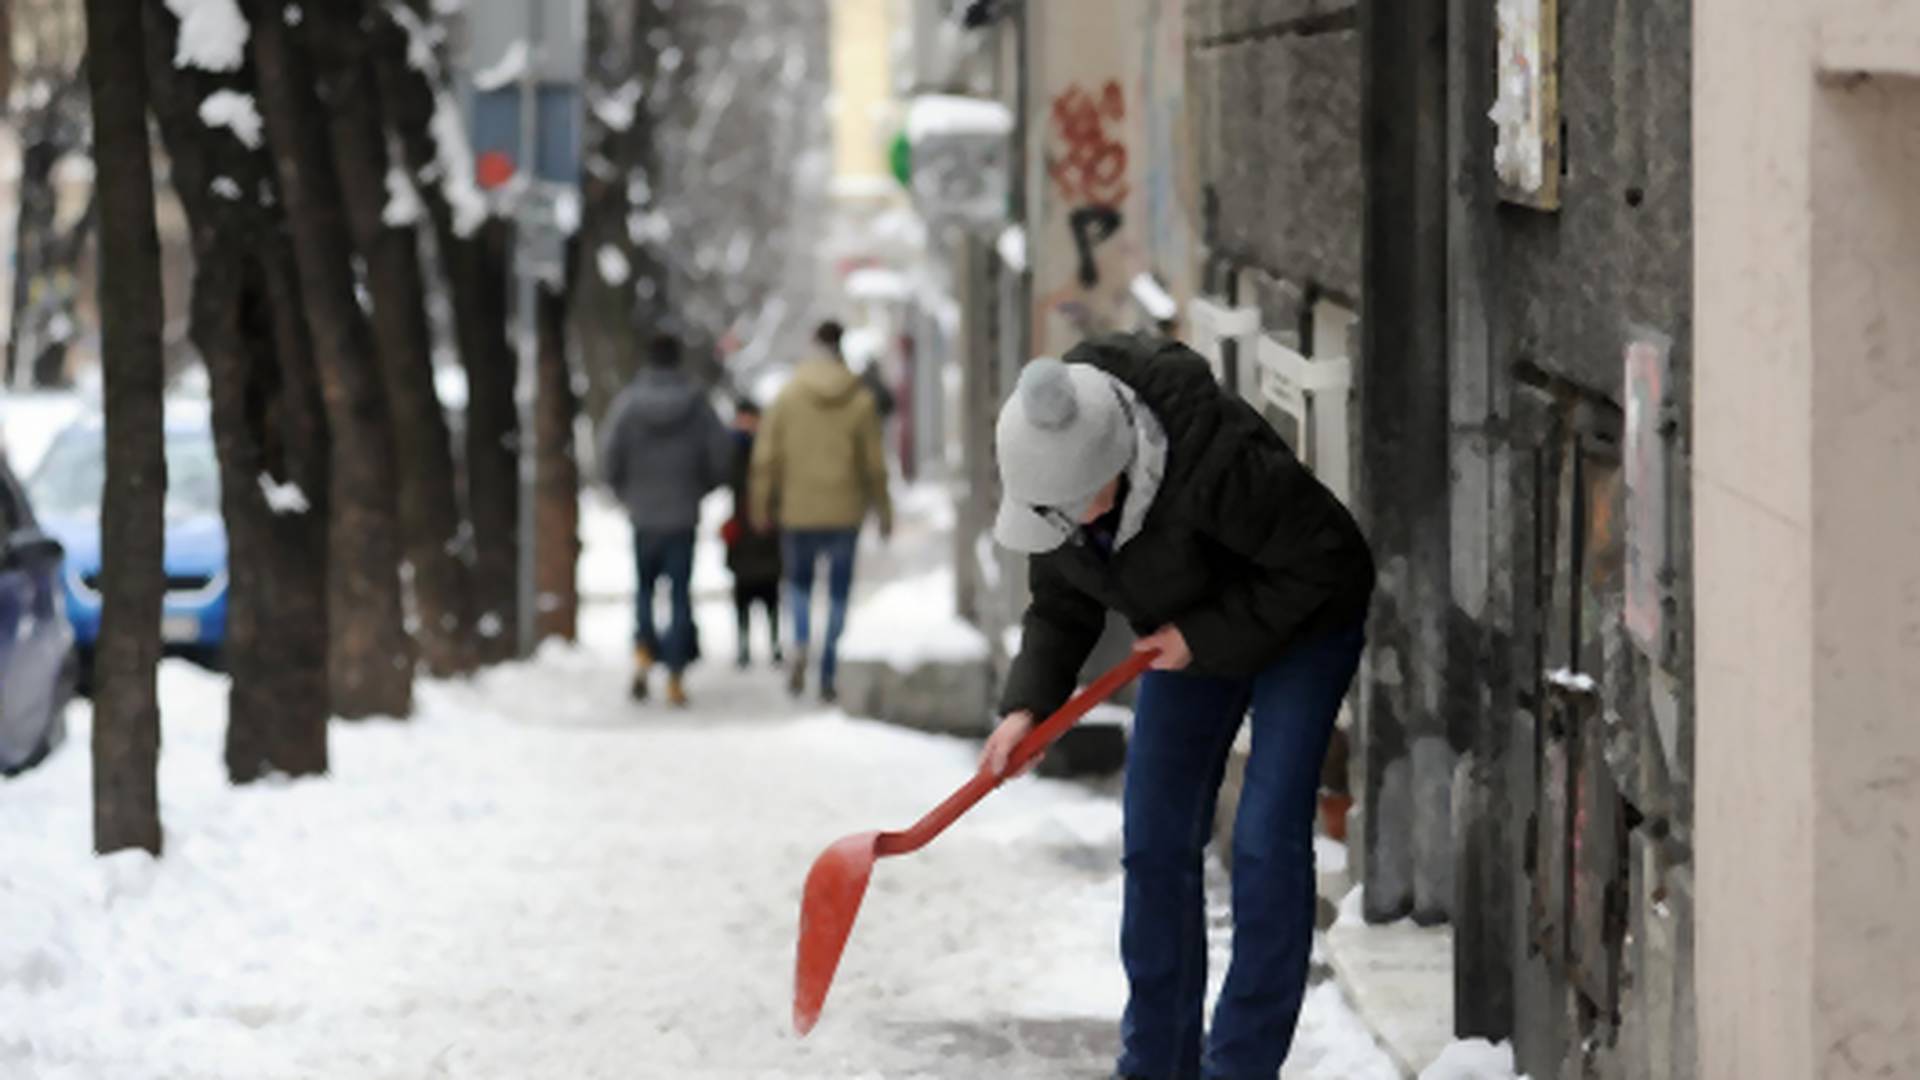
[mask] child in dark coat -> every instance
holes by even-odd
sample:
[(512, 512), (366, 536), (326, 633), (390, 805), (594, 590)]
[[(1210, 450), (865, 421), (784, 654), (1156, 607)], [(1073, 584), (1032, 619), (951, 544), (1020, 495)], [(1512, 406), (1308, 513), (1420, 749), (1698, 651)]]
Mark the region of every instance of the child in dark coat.
[(750, 665), (751, 609), (757, 602), (765, 611), (773, 664), (783, 663), (779, 624), (779, 598), (783, 572), (780, 535), (775, 529), (756, 532), (747, 512), (750, 464), (762, 410), (754, 402), (742, 400), (736, 408), (733, 435), (735, 446), (731, 482), (735, 511), (727, 526), (727, 564), (734, 577), (734, 597), (739, 628), (738, 663), (743, 670)]

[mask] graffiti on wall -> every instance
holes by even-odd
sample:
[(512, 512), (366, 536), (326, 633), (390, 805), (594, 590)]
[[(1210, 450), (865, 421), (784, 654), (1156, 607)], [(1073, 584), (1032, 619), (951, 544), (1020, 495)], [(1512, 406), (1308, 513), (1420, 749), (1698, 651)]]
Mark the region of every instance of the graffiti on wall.
[(1100, 305), (1092, 294), (1107, 279), (1121, 276), (1103, 270), (1103, 249), (1121, 233), (1126, 221), (1123, 206), (1132, 191), (1125, 131), (1128, 110), (1125, 91), (1118, 79), (1109, 79), (1102, 83), (1071, 83), (1054, 96), (1050, 104), (1045, 170), (1060, 204), (1073, 247), (1076, 263), (1072, 277), (1040, 298), (1040, 308), (1063, 318), (1081, 335), (1106, 328)]
[(1048, 160), (1049, 174), (1069, 202), (1115, 206), (1126, 198), (1130, 190), (1127, 173), (1128, 150), (1118, 133), (1126, 118), (1125, 92), (1116, 80), (1108, 80), (1097, 95), (1078, 84), (1071, 85), (1053, 99), (1051, 113), (1055, 147)]
[(1175, 0), (1052, 0), (1026, 7), (1033, 24), (1032, 83), (1027, 128), (1031, 138), (1024, 189), (1031, 246), (1031, 346), (1053, 356), (1090, 334), (1148, 326), (1152, 314), (1129, 286), (1147, 274), (1181, 305), (1190, 295), (1194, 269), (1191, 243), (1192, 200), (1181, 123), (1185, 114), (1185, 6)]

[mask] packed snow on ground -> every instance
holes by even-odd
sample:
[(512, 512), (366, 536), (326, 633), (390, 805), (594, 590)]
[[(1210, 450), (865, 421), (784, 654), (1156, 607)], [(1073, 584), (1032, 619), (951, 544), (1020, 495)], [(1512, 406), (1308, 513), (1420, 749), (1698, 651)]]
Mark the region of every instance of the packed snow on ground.
[(165, 0), (166, 6), (180, 21), (174, 61), (176, 67), (201, 69), (216, 72), (238, 71), (244, 64), (249, 33), (249, 27), (235, 0)]
[[(583, 550), (576, 573), (582, 596), (605, 599), (623, 599), (632, 596), (637, 573), (632, 542), (632, 526), (623, 509), (602, 489), (593, 489), (582, 499), (580, 527)], [(696, 545), (692, 586), (695, 597), (718, 598), (731, 595), (732, 577), (725, 564), (725, 549), (716, 541)], [(724, 523), (733, 513), (731, 493), (721, 488), (703, 499), (697, 536), (710, 542), (717, 538)], [(665, 603), (664, 589), (660, 590), (660, 603)]]
[(841, 655), (848, 660), (882, 662), (899, 671), (910, 671), (923, 663), (961, 663), (987, 660), (990, 646), (983, 634), (956, 614), (953, 570), (944, 567), (926, 575), (889, 583), (855, 609), (841, 646)]
[(1456, 1042), (1447, 1047), (1437, 1059), (1420, 1073), (1419, 1080), (1516, 1080), (1515, 1065), (1511, 1044), (1506, 1043), (1492, 1044), (1482, 1038)]
[(896, 517), (915, 519), (924, 523), (931, 530), (942, 533), (951, 532), (956, 520), (955, 501), (952, 489), (944, 482), (924, 481), (904, 487), (892, 496)]
[[(496, 670), (466, 684), (423, 684), (415, 721), (334, 725), (330, 778), (230, 788), (220, 772), (226, 680), (170, 661), (162, 669), (164, 858), (89, 856), (88, 714), (76, 706), (74, 737), (42, 769), (0, 784), (0, 833), (11, 838), (0, 866), (0, 1075), (41, 1079), (288, 1078), (969, 1077), (1099, 1075), (1111, 1057), (1124, 986), (1117, 959), (1119, 810), (1111, 799), (1079, 786), (1028, 779), (1003, 788), (926, 851), (879, 866), (819, 1028), (803, 1041), (788, 1026), (799, 889), (813, 857), (841, 834), (908, 823), (973, 773), (973, 745), (788, 707), (771, 674), (695, 668), (696, 711), (680, 714), (626, 704), (625, 610), (603, 603), (586, 609), (582, 647), (548, 646), (533, 663)], [(1386, 1079), (1393, 1071), (1330, 987), (1310, 993), (1288, 1078)], [(717, 603), (704, 611), (716, 649), (730, 649), (730, 621)], [(1215, 982), (1227, 941), (1216, 911)]]
[(1364, 914), (1364, 891), (1363, 886), (1356, 884), (1344, 896), (1338, 906), (1335, 925), (1342, 927), (1362, 927), (1366, 925)]
[(898, 302), (908, 299), (912, 294), (911, 285), (905, 276), (896, 271), (875, 267), (869, 267), (857, 270), (848, 275), (844, 283), (844, 290), (849, 298), (858, 301)]
[[(220, 768), (228, 682), (172, 661), (161, 669), (163, 858), (89, 856), (88, 710), (75, 706), (71, 740), (42, 768), (0, 785), (0, 913), (0, 1076), (53, 1080), (465, 1078), (931, 1078), (1103, 1076), (1113, 1057), (1126, 986), (1117, 959), (1120, 814), (1114, 799), (1086, 787), (1027, 778), (998, 791), (922, 853), (879, 865), (819, 1028), (803, 1041), (789, 1027), (799, 888), (815, 855), (840, 835), (908, 824), (974, 773), (975, 745), (792, 707), (769, 670), (740, 673), (712, 661), (692, 670), (693, 710), (682, 714), (626, 702), (630, 608), (618, 593), (583, 607), (581, 646), (547, 645), (533, 662), (497, 669), (468, 682), (422, 684), (414, 721), (333, 725), (331, 777), (230, 788)], [(1330, 985), (1308, 993), (1287, 1080), (1390, 1080), (1394, 1069)], [(583, 506), (583, 579), (631, 567), (624, 514), (597, 493)], [(736, 638), (728, 602), (710, 592), (699, 608), (707, 657), (731, 657)], [(725, 581), (712, 529), (732, 508), (723, 492), (705, 503), (695, 583)], [(1217, 989), (1229, 951), (1225, 879), (1210, 873), (1212, 982)], [(950, 610), (953, 585), (936, 574), (913, 579), (866, 618), (908, 595)]]
[(1317, 833), (1314, 838), (1315, 863), (1317, 871), (1322, 874), (1338, 874), (1345, 873), (1349, 866), (1349, 852), (1346, 844)]

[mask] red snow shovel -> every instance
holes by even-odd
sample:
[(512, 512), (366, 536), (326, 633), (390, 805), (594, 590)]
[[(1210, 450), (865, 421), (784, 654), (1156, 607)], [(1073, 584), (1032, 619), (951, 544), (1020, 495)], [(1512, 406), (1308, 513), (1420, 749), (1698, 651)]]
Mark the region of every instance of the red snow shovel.
[[(801, 908), (792, 1020), (798, 1033), (805, 1036), (817, 1022), (869, 882), (876, 858), (910, 854), (925, 846), (1006, 779), (984, 769), (905, 832), (865, 832), (848, 836), (832, 844), (816, 859), (806, 881)], [(1009, 758), (1005, 775), (1011, 776), (1038, 757), (1095, 706), (1144, 673), (1155, 657), (1155, 653), (1137, 653), (1071, 699), (1018, 743)]]

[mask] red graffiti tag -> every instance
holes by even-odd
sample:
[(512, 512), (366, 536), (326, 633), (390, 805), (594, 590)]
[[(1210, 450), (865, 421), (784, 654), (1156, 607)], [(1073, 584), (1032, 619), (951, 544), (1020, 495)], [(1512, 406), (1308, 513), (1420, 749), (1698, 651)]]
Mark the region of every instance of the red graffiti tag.
[(1071, 203), (1116, 206), (1124, 201), (1130, 189), (1126, 181), (1128, 152), (1119, 139), (1109, 134), (1108, 125), (1123, 122), (1126, 109), (1122, 88), (1117, 81), (1108, 80), (1097, 97), (1079, 84), (1071, 85), (1053, 100), (1052, 111), (1053, 130), (1058, 149), (1049, 155), (1048, 168), (1050, 176)]

